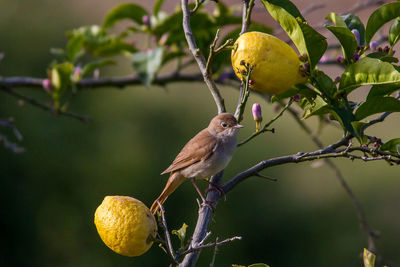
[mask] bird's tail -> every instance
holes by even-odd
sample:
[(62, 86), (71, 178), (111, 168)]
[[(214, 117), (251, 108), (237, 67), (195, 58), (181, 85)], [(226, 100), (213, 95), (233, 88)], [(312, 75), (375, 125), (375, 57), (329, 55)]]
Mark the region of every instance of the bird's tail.
[(155, 200), (150, 209), (153, 215), (156, 214), (159, 208), (158, 202), (161, 204), (163, 204), (169, 195), (174, 192), (177, 187), (186, 179), (185, 177), (178, 173), (171, 173), (171, 174), (164, 189), (158, 198)]

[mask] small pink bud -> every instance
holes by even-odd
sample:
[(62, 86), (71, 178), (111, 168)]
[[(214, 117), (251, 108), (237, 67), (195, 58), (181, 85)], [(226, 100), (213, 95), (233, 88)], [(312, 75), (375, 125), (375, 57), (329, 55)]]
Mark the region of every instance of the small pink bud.
[(371, 51), (375, 52), (376, 51), (377, 51), (378, 46), (379, 48), (379, 43), (375, 41), (371, 41), (373, 42), (370, 42), (369, 46)]
[(164, 33), (161, 37), (158, 42), (160, 46), (164, 46), (167, 42), (169, 35), (168, 33)]
[(254, 103), (252, 107), (252, 114), (255, 121), (262, 121), (262, 113), (260, 104), (256, 103)]
[(82, 73), (83, 71), (81, 67), (80, 66), (76, 66), (78, 67), (75, 67), (73, 72), (72, 79), (74, 82), (78, 82), (82, 77)]
[(338, 56), (336, 60), (336, 61), (340, 64), (344, 63), (344, 57), (342, 56)]
[(142, 18), (142, 23), (145, 25), (149, 25), (150, 23), (150, 19), (148, 15), (144, 15)]
[(354, 29), (351, 31), (354, 35), (358, 45), (360, 44), (360, 35), (358, 30), (356, 29)]
[(50, 79), (45, 79), (42, 81), (42, 85), (44, 89), (47, 93), (51, 93), (53, 89), (53, 87)]
[(253, 80), (249, 80), (249, 84), (250, 86), (254, 86), (255, 82)]

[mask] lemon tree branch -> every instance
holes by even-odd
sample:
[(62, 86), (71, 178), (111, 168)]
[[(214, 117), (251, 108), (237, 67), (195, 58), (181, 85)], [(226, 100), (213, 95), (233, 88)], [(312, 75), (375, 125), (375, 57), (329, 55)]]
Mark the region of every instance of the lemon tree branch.
[(222, 113), (226, 111), (224, 101), (216, 84), (213, 80), (210, 73), (207, 70), (206, 65), (206, 61), (203, 55), (198, 47), (196, 43), (195, 38), (190, 25), (190, 19), (191, 13), (188, 6), (188, 0), (181, 0), (181, 6), (183, 14), (183, 23), (182, 23), (185, 36), (189, 49), (196, 61), (203, 76), (204, 80), (208, 87), (213, 97), (218, 109), (218, 113)]

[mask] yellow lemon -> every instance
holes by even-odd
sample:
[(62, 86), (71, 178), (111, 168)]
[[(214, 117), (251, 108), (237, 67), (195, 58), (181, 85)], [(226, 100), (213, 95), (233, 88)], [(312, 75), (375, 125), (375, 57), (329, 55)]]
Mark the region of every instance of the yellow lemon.
[(265, 93), (272, 94), (279, 94), (286, 91), (296, 84), (305, 82), (307, 78), (302, 76), (302, 74), (299, 70), (301, 63), (297, 54), (290, 46), (281, 40), (269, 34), (258, 32), (248, 32), (241, 35), (236, 41), (231, 56), (232, 66), (237, 76), (241, 78), (242, 75), (240, 71), (245, 69), (244, 62), (254, 66), (250, 79), (254, 82), (249, 88)]
[(149, 250), (153, 243), (152, 238), (156, 236), (157, 228), (157, 224), (154, 217), (151, 213), (147, 206), (140, 201), (134, 198), (126, 196), (106, 196), (101, 204), (96, 210), (94, 222), (101, 238), (108, 247), (119, 254), (132, 257), (141, 255)]

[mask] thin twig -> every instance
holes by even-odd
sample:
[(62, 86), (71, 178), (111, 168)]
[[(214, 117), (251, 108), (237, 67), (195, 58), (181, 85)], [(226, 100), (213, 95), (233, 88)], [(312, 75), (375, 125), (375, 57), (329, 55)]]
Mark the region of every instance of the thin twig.
[[(119, 89), (132, 85), (140, 85), (143, 83), (139, 77), (128, 76), (126, 77), (116, 77), (92, 78), (88, 78), (82, 79), (77, 83), (75, 84), (77, 89), (93, 89), (107, 87), (113, 87)], [(43, 81), (46, 79), (27, 77), (0, 77), (0, 88), (34, 88), (38, 89), (43, 90)], [(173, 71), (171, 74), (159, 77), (153, 81), (153, 85), (159, 85), (163, 86), (169, 83), (176, 82), (203, 81), (203, 78), (201, 74), (179, 74)]]
[(167, 244), (168, 250), (172, 257), (173, 258), (175, 258), (175, 256), (171, 240), (170, 235), (167, 224), (165, 217), (165, 212), (163, 207), (159, 201), (157, 201), (158, 206), (160, 207), (160, 211), (162, 220), (162, 224), (164, 229), (166, 238), (167, 240)]
[(250, 83), (251, 75), (253, 70), (253, 66), (246, 65), (246, 76), (242, 78), (239, 102), (235, 112), (235, 116), (238, 122), (242, 122), (243, 113), (244, 113), (248, 98), (250, 94)]
[(252, 10), (254, 6), (254, 0), (242, 0), (243, 4), (242, 15), (242, 26), (240, 34), (241, 35), (248, 31), (251, 21), (251, 16)]
[(195, 247), (193, 247), (187, 250), (181, 254), (182, 256), (193, 252), (196, 251), (201, 250), (201, 249), (210, 247), (219, 246), (235, 240), (240, 240), (243, 238), (239, 236), (234, 236), (234, 237), (223, 240), (218, 242), (218, 239), (214, 242), (209, 243), (201, 245), (199, 245)]
[(198, 65), (204, 79), (204, 80), (208, 87), (213, 97), (218, 109), (218, 113), (222, 113), (226, 111), (224, 101), (216, 84), (213, 80), (211, 76), (207, 71), (206, 66), (206, 61), (203, 55), (197, 45), (190, 25), (190, 13), (188, 5), (188, 0), (181, 0), (181, 6), (183, 14), (183, 28), (188, 46)]
[(220, 29), (218, 29), (215, 36), (213, 43), (210, 46), (210, 50), (208, 58), (206, 64), (206, 71), (210, 76), (210, 78), (212, 74), (211, 71), (211, 63), (213, 59), (214, 56), (225, 49), (234, 42), (233, 41), (232, 39), (225, 40), (227, 41), (224, 44), (217, 48), (215, 48), (218, 40), (219, 36)]
[[(18, 141), (22, 141), (23, 137), (22, 135), (14, 124), (13, 122), (13, 118), (9, 118), (7, 119), (0, 119), (0, 127), (5, 127), (10, 128), (13, 132)], [(25, 148), (24, 148), (20, 146), (16, 143), (9, 141), (7, 137), (3, 135), (0, 134), (0, 142), (2, 142), (4, 146), (5, 147), (11, 150), (15, 153), (20, 153), (25, 152)]]
[(293, 102), (293, 98), (292, 97), (289, 101), (281, 110), (272, 120), (265, 124), (261, 130), (255, 132), (247, 138), (238, 144), (238, 147), (242, 145), (243, 145), (251, 140), (262, 133), (269, 131), (274, 132), (274, 129), (269, 130), (268, 127), (273, 123), (279, 118), (283, 115), (283, 114), (290, 106)]
[(0, 87), (0, 91), (1, 90), (19, 99), (21, 99), (28, 103), (52, 114), (57, 116), (61, 115), (74, 118), (79, 120), (83, 122), (87, 122), (91, 120), (91, 118), (89, 117), (79, 115), (75, 113), (63, 111), (58, 111), (52, 107), (41, 103), (36, 100), (35, 99), (21, 94), (17, 92), (12, 89), (3, 87)]

